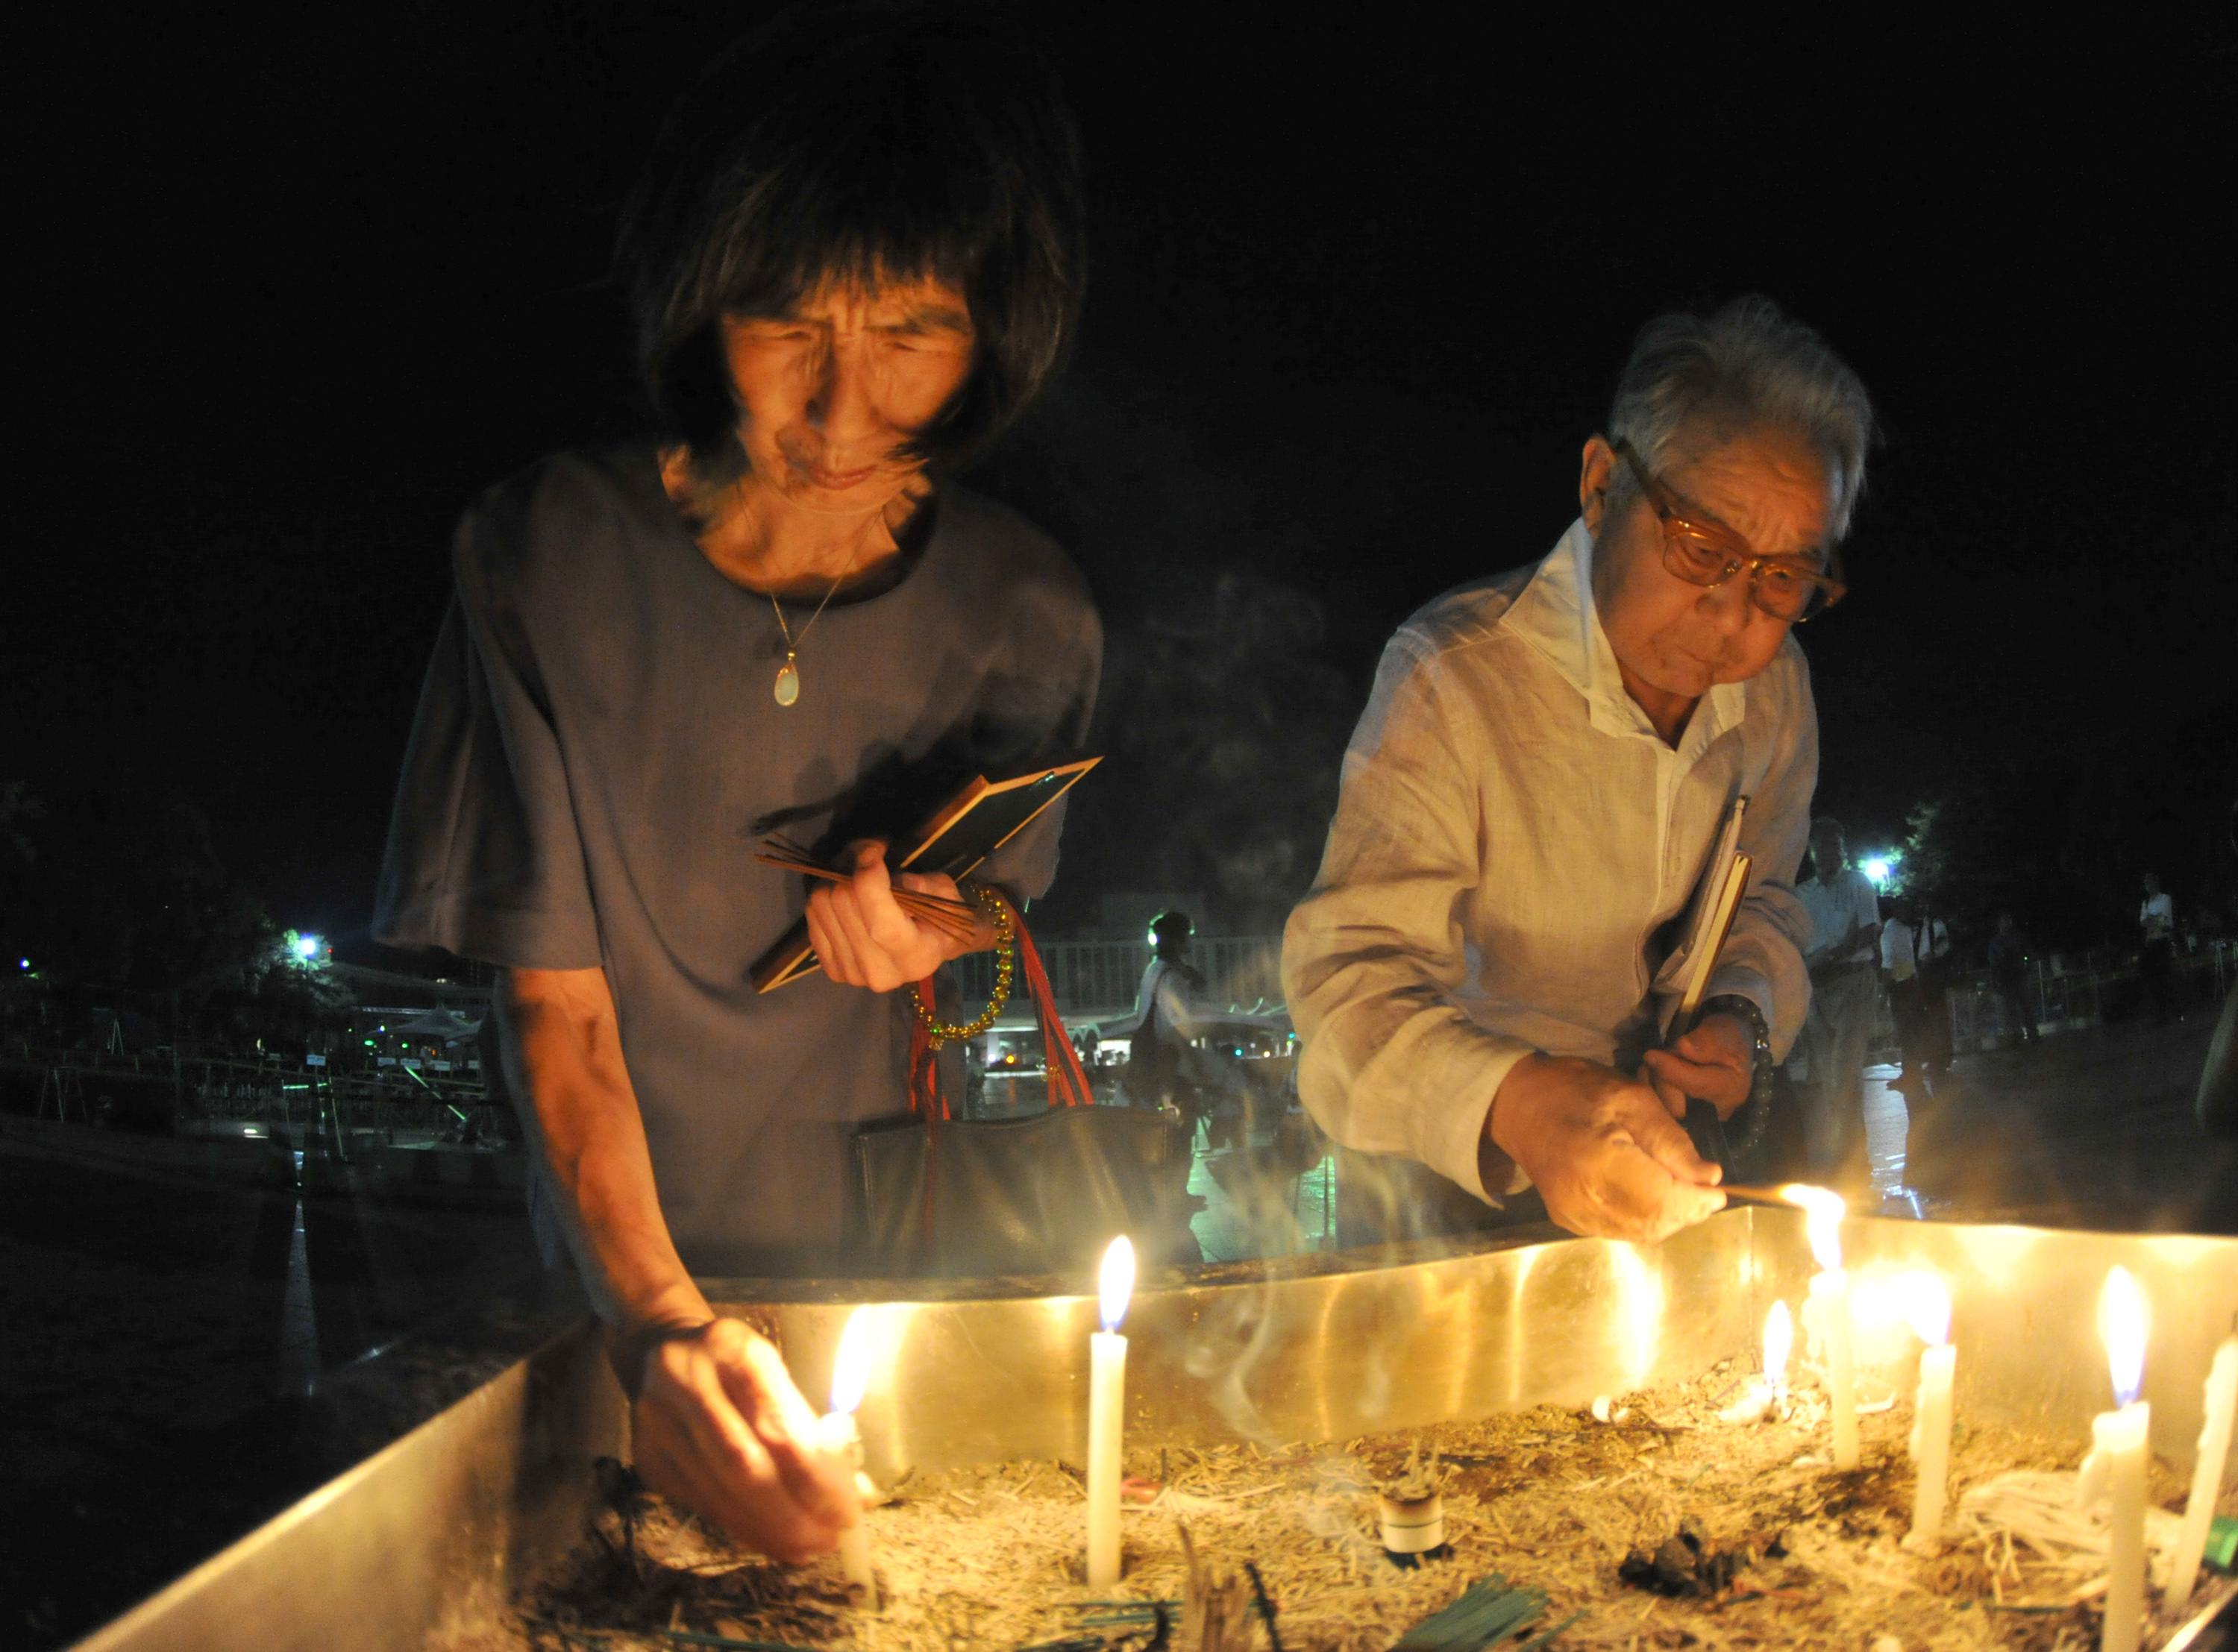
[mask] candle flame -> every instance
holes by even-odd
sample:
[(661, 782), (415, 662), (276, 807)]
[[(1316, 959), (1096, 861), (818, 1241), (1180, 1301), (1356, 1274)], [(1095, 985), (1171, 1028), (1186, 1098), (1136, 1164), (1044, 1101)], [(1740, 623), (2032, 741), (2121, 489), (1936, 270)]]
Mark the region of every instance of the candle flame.
[(1839, 1226), (1846, 1213), (1846, 1204), (1839, 1194), (1827, 1188), (1792, 1183), (1781, 1186), (1777, 1191), (1782, 1199), (1805, 1212), (1807, 1237), (1813, 1254), (1821, 1269), (1831, 1271), (1841, 1268)]
[(1764, 1374), (1776, 1390), (1783, 1382), (1793, 1341), (1793, 1317), (1784, 1299), (1775, 1301), (1768, 1315), (1764, 1333)]
[(851, 1312), (843, 1330), (834, 1366), (830, 1407), (831, 1413), (852, 1414), (861, 1404), (866, 1388), (873, 1351), (873, 1315), (868, 1308), (859, 1306)]
[(1130, 1240), (1123, 1235), (1113, 1240), (1104, 1254), (1100, 1275), (1101, 1316), (1104, 1330), (1116, 1332), (1127, 1310), (1136, 1279), (1136, 1258)]
[(2109, 1272), (2101, 1293), (2098, 1312), (2098, 1331), (2107, 1350), (2112, 1384), (2121, 1406), (2134, 1403), (2140, 1392), (2145, 1345), (2149, 1332), (2149, 1305), (2130, 1272), (2118, 1265)]
[(1922, 1271), (1899, 1276), (1893, 1283), (1899, 1313), (1922, 1341), (1931, 1346), (1941, 1345), (1949, 1339), (1951, 1305), (1950, 1291), (1939, 1276), (1930, 1272)]

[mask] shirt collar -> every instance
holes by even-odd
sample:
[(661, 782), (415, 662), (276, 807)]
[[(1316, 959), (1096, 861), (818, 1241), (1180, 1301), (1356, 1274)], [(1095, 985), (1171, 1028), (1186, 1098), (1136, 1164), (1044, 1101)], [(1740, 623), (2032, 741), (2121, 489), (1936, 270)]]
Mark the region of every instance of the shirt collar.
[[(1618, 664), (1592, 598), (1592, 538), (1580, 518), (1562, 536), (1506, 614), (1506, 620), (1585, 697), (1592, 726), (1600, 733), (1643, 735), (1661, 743), (1648, 717), (1623, 686)], [(1692, 757), (1744, 718), (1747, 685), (1745, 682), (1712, 685), (1690, 719), (1678, 752)]]

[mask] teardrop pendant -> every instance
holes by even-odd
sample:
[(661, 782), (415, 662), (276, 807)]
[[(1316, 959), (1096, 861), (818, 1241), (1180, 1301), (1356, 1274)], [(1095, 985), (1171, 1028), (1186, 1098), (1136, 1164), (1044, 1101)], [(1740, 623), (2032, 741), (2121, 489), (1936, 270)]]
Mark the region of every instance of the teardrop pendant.
[(799, 676), (792, 655), (789, 653), (777, 674), (773, 689), (773, 696), (777, 704), (782, 707), (791, 707), (798, 700), (800, 691)]

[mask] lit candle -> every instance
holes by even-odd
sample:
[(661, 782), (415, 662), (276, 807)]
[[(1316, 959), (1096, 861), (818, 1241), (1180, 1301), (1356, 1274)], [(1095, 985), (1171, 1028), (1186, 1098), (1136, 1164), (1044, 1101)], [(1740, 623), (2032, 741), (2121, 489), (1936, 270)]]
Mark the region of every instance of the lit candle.
[(2234, 1417), (2238, 1417), (2238, 1333), (2222, 1340), (2214, 1355), (2203, 1394), (2203, 1419), (2190, 1490), (2163, 1604), (2168, 1616), (2179, 1614), (2188, 1602), (2196, 1578), (2217, 1502), (2225, 1463), (2233, 1440)]
[[(852, 1483), (861, 1471), (861, 1444), (854, 1414), (864, 1394), (871, 1357), (871, 1318), (867, 1310), (858, 1307), (851, 1314), (843, 1332), (834, 1368), (830, 1411), (823, 1423), (825, 1446), (845, 1459)], [(844, 1574), (850, 1587), (863, 1590), (864, 1604), (871, 1610), (878, 1609), (878, 1595), (871, 1563), (867, 1518), (859, 1517), (840, 1537), (839, 1552)]]
[(2138, 1398), (2148, 1326), (2148, 1306), (2134, 1279), (2124, 1267), (2110, 1271), (2101, 1295), (2098, 1318), (2119, 1409), (2093, 1417), (2094, 1449), (2084, 1462), (2080, 1489), (2086, 1503), (2110, 1496), (2109, 1527), (2109, 1576), (2101, 1645), (2103, 1652), (2136, 1652), (2142, 1635), (2145, 1572), (2144, 1520), (2150, 1406)]
[(1749, 1381), (1739, 1399), (1719, 1413), (1720, 1420), (1734, 1423), (1751, 1423), (1775, 1417), (1784, 1411), (1785, 1370), (1791, 1349), (1793, 1332), (1792, 1315), (1784, 1300), (1775, 1301), (1767, 1316), (1764, 1334), (1762, 1373)]
[(1946, 1505), (1952, 1421), (1956, 1349), (1948, 1342), (1951, 1307), (1948, 1287), (1932, 1272), (1907, 1276), (1901, 1283), (1904, 1316), (1925, 1345), (1921, 1355), (1910, 1446), (1917, 1473), (1911, 1529), (1906, 1542), (1912, 1546), (1931, 1548), (1938, 1543)]
[(1113, 1241), (1103, 1257), (1100, 1279), (1102, 1330), (1091, 1335), (1091, 1367), (1088, 1447), (1087, 1580), (1090, 1587), (1105, 1588), (1116, 1583), (1120, 1570), (1120, 1504), (1122, 1420), (1127, 1339), (1116, 1330), (1126, 1312), (1134, 1283), (1136, 1263), (1130, 1241), (1122, 1235)]
[(1822, 1351), (1829, 1404), (1834, 1464), (1839, 1470), (1857, 1468), (1860, 1456), (1849, 1279), (1841, 1264), (1839, 1226), (1847, 1211), (1844, 1199), (1831, 1190), (1790, 1183), (1778, 1190), (1784, 1198), (1804, 1211), (1808, 1241), (1821, 1271), (1811, 1278), (1805, 1315)]

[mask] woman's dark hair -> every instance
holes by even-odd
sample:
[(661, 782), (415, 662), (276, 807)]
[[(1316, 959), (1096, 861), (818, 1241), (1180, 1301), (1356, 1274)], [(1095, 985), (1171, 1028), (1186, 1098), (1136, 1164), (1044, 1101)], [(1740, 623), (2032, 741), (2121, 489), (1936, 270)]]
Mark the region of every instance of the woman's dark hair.
[(824, 280), (941, 279), (965, 294), (976, 334), (973, 371), (950, 403), (911, 446), (928, 463), (951, 469), (983, 450), (1032, 400), (1059, 367), (1076, 323), (1086, 274), (1077, 135), (1049, 65), (983, 5), (810, 3), (738, 41), (673, 110), (620, 222), (615, 270), (632, 309), (639, 374), (666, 435), (685, 444), (702, 488), (735, 479), (745, 465), (719, 327), (725, 316), (781, 314)]

